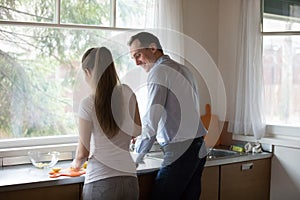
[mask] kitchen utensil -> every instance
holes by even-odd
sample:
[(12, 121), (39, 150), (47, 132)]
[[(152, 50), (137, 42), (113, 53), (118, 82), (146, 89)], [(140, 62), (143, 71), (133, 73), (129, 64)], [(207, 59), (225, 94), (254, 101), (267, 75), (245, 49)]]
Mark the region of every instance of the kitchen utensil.
[(79, 170), (78, 171), (72, 168), (66, 168), (68, 169), (63, 169), (57, 172), (52, 170), (49, 173), (49, 177), (52, 178), (57, 178), (61, 176), (65, 176), (74, 177), (80, 176), (86, 173), (85, 169), (83, 168), (82, 168)]
[(27, 153), (29, 154), (28, 155), (30, 160), (33, 165), (38, 168), (50, 168), (54, 166), (58, 161), (58, 156), (59, 158), (60, 153), (55, 151), (51, 152), (43, 152), (35, 151), (31, 151)]
[(205, 137), (205, 142), (207, 147), (213, 147), (220, 144), (220, 136), (221, 132), (219, 123), (219, 119), (218, 116), (211, 113), (211, 108), (210, 104), (206, 104), (206, 114), (202, 116), (201, 115), (201, 120), (204, 126), (208, 131), (208, 133)]

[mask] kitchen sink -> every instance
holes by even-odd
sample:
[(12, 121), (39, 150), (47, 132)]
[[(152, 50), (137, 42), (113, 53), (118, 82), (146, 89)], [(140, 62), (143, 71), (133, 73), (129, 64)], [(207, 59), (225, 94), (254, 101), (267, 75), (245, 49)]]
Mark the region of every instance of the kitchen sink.
[(147, 154), (146, 153), (146, 157), (150, 158), (159, 159), (163, 159), (164, 155), (162, 151), (157, 151), (159, 152), (151, 152)]
[(233, 151), (224, 149), (210, 148), (209, 147), (207, 155), (207, 159), (215, 159), (219, 158), (232, 157), (239, 156), (240, 154), (240, 153)]
[[(207, 150), (207, 159), (210, 160), (216, 159), (229, 157), (233, 157), (240, 156), (241, 154), (237, 152), (229, 150), (223, 149), (214, 148), (210, 148), (208, 149)], [(161, 152), (151, 152), (146, 155), (146, 157), (156, 159), (163, 159), (163, 152), (159, 151)]]

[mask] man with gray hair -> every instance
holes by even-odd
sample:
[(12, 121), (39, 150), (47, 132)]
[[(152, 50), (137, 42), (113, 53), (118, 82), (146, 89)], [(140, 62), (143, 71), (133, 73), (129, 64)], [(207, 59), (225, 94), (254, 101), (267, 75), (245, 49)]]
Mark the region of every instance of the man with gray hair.
[(148, 98), (146, 114), (142, 120), (142, 133), (140, 138), (137, 138), (135, 151), (138, 153), (137, 163), (142, 162), (144, 155), (149, 152), (155, 140), (159, 143), (164, 153), (164, 159), (156, 178), (151, 198), (156, 200), (159, 199), (181, 199), (198, 200), (201, 193), (201, 178), (206, 159), (206, 149), (203, 138), (207, 131), (200, 120), (199, 95), (197, 87), (197, 83), (189, 69), (173, 60), (167, 55), (165, 55), (159, 40), (156, 36), (148, 32), (140, 32), (130, 38), (129, 43), (131, 56), (134, 60), (137, 66), (141, 66), (148, 74), (147, 84), (148, 90)]

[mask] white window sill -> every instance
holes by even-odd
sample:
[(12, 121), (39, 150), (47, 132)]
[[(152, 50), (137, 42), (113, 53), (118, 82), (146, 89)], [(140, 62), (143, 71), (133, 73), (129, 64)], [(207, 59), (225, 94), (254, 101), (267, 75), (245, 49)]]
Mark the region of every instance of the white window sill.
[(30, 138), (10, 139), (4, 139), (0, 140), (0, 149), (19, 148), (36, 146), (55, 145), (60, 144), (77, 143), (78, 141), (78, 136), (74, 135), (67, 135), (63, 136), (56, 136), (38, 137)]
[(16, 139), (4, 140), (0, 141), (0, 166), (7, 166), (12, 165), (25, 164), (30, 163), (28, 156), (28, 151), (38, 151), (43, 152), (56, 151), (60, 152), (59, 160), (70, 160), (74, 158), (75, 151), (77, 146), (78, 136), (57, 136), (55, 137), (50, 137), (32, 138)]
[(77, 143), (72, 143), (68, 144), (48, 145), (39, 146), (35, 146), (19, 148), (12, 148), (0, 149), (0, 167), (7, 166), (23, 164), (31, 163), (28, 156), (28, 152), (31, 151), (38, 151), (43, 152), (56, 151), (60, 152), (59, 159), (60, 160), (70, 160), (74, 158), (75, 153), (77, 145)]
[[(267, 132), (266, 136), (259, 140), (260, 143), (273, 145), (291, 147), (296, 148), (300, 148), (300, 127), (292, 127), (284, 126), (272, 125), (268, 125), (266, 130)], [(255, 142), (257, 141), (254, 136), (234, 135), (233, 133), (232, 139), (235, 140), (250, 142)]]
[[(259, 140), (258, 142), (265, 144), (275, 145), (279, 146), (283, 146), (296, 148), (300, 148), (300, 138), (298, 137), (281, 136), (277, 136), (271, 135), (273, 136), (267, 136)], [(256, 142), (257, 140), (252, 136), (234, 135), (233, 135), (232, 139), (235, 140), (249, 142)]]

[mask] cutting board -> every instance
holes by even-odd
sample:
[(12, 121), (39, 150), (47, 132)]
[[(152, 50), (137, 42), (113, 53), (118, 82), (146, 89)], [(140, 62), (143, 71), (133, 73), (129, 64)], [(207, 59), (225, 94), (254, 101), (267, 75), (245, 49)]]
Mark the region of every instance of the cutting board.
[(203, 115), (201, 116), (201, 120), (204, 126), (208, 131), (208, 133), (205, 137), (205, 142), (207, 147), (213, 147), (217, 145), (220, 145), (221, 141), (220, 140), (220, 133), (221, 135), (219, 120), (218, 116), (211, 113), (211, 108), (210, 104), (206, 104), (206, 109), (205, 107), (206, 112), (205, 115)]
[(61, 176), (65, 176), (74, 177), (80, 176), (86, 173), (84, 168), (81, 169), (77, 171), (71, 168), (66, 168), (68, 169), (63, 169), (58, 172), (52, 171), (52, 169), (49, 173), (49, 177), (52, 178), (57, 178)]

